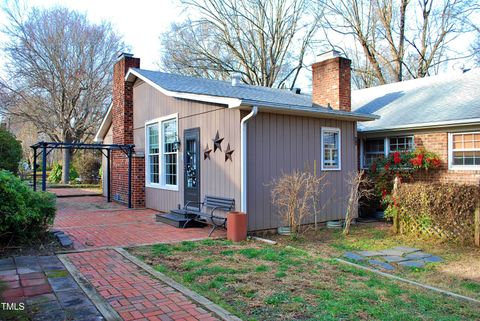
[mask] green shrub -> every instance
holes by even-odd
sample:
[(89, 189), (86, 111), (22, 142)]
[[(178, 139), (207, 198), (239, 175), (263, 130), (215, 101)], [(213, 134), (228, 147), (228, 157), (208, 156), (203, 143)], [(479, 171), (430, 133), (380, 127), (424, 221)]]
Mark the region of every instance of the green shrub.
[(22, 157), (22, 147), (19, 141), (16, 140), (15, 136), (4, 128), (0, 126), (0, 169), (4, 169), (16, 174), (18, 170), (19, 163)]
[(4, 240), (8, 239), (22, 242), (23, 241), (31, 240), (43, 236), (53, 222), (56, 210), (56, 198), (54, 194), (45, 192), (35, 192), (18, 178), (8, 171), (0, 170), (0, 204), (0, 239)]
[(83, 152), (75, 154), (74, 161), (74, 165), (77, 170), (80, 177), (82, 183), (90, 184), (94, 184), (98, 183), (100, 178), (101, 158), (101, 153), (94, 152), (90, 151), (83, 151)]
[[(62, 174), (63, 168), (62, 170), (62, 165), (56, 162), (53, 165), (49, 175), (47, 179), (49, 183), (59, 183), (62, 179)], [(77, 171), (75, 167), (72, 164), (70, 167), (70, 172), (69, 176), (71, 182), (75, 181), (79, 176)]]
[(62, 177), (62, 165), (58, 164), (60, 163), (55, 162), (52, 167), (49, 175), (47, 179), (49, 183), (58, 183), (61, 181)]
[(473, 243), (474, 235), (474, 216), (475, 210), (480, 204), (480, 187), (473, 185), (463, 185), (451, 183), (447, 184), (437, 183), (412, 183), (414, 184), (400, 184), (394, 204), (398, 209), (398, 213), (400, 225), (400, 232), (404, 234), (414, 234), (438, 238), (445, 240), (457, 241), (468, 244)]

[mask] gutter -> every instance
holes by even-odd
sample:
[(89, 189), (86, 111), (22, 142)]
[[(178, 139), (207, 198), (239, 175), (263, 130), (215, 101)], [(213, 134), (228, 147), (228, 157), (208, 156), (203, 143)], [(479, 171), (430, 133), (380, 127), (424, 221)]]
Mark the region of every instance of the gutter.
[(252, 118), (256, 116), (258, 112), (258, 107), (253, 105), (252, 111), (246, 116), (241, 120), (241, 212), (247, 213), (247, 122)]
[(452, 127), (465, 126), (476, 125), (480, 123), (480, 118), (472, 118), (468, 119), (453, 120), (433, 122), (401, 125), (396, 126), (384, 127), (375, 127), (371, 128), (366, 127), (362, 128), (357, 128), (358, 133), (366, 133), (364, 134), (373, 133), (379, 133), (395, 131), (415, 130), (426, 129), (441, 128)]

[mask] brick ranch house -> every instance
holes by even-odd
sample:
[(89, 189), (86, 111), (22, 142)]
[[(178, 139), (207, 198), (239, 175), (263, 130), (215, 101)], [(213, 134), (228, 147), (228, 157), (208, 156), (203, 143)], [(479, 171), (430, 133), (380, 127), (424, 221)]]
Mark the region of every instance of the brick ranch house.
[(367, 169), (376, 157), (384, 157), (395, 151), (406, 151), (421, 147), (438, 154), (441, 160), (440, 169), (423, 173), (419, 178), (429, 181), (453, 182), (480, 185), (480, 68), (467, 71), (458, 71), (448, 74), (428, 77), (359, 90), (352, 91), (352, 110), (359, 113), (375, 114), (381, 117), (373, 122), (360, 122), (358, 126), (360, 166)]
[[(166, 212), (184, 205), (187, 201), (201, 201), (205, 195), (234, 198), (235, 209), (248, 213), (248, 227), (250, 231), (276, 228), (284, 225), (271, 202), (271, 180), (295, 169), (303, 169), (308, 163), (311, 168), (316, 160), (318, 173), (326, 173), (329, 184), (319, 201), (326, 205), (318, 221), (343, 219), (348, 195), (345, 179), (350, 172), (357, 170), (357, 121), (371, 121), (378, 118), (371, 114), (351, 111), (350, 60), (339, 56), (335, 51), (319, 56), (319, 60), (313, 65), (312, 96), (293, 91), (242, 84), (235, 75), (230, 82), (196, 78), (140, 69), (140, 59), (128, 54), (120, 55), (113, 72), (113, 100), (96, 136), (97, 142), (136, 145), (133, 161), (133, 207), (146, 207)], [(111, 197), (121, 203), (127, 200), (127, 158), (120, 152), (114, 152), (112, 159)]]

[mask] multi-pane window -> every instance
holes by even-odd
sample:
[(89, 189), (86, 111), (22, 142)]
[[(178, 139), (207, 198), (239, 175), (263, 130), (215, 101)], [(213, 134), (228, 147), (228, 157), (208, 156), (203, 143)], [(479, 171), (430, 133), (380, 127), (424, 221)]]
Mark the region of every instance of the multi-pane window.
[(148, 160), (148, 177), (149, 183), (154, 184), (159, 184), (159, 179), (160, 175), (159, 170), (159, 139), (158, 124), (153, 124), (148, 126), (147, 127), (147, 150), (148, 156), (147, 154)]
[(368, 138), (363, 141), (363, 151), (362, 149), (363, 157), (363, 168), (369, 168), (376, 159), (381, 159), (386, 157), (390, 154), (396, 152), (406, 152), (414, 150), (414, 136), (398, 136), (394, 137), (384, 137)]
[(322, 170), (333, 170), (340, 169), (340, 129), (336, 128), (322, 128)]
[(389, 149), (390, 153), (396, 152), (400, 152), (411, 151), (414, 149), (414, 143), (413, 136), (400, 136), (398, 137), (390, 137), (389, 140)]
[(372, 164), (374, 160), (385, 157), (385, 139), (383, 138), (376, 138), (372, 139), (366, 139), (364, 145), (364, 167), (368, 167)]
[(471, 133), (459, 133), (451, 134), (451, 138), (450, 161), (452, 167), (463, 168), (467, 169), (476, 168), (480, 167), (480, 132), (473, 132)]
[(178, 153), (176, 149), (177, 131), (177, 118), (170, 118), (152, 123), (146, 125), (146, 167), (147, 171), (146, 176), (148, 185), (155, 187), (176, 188), (178, 185), (178, 176), (177, 172), (178, 162)]
[(173, 119), (162, 122), (162, 139), (164, 148), (163, 149), (164, 176), (165, 181), (165, 185), (170, 185), (177, 186), (177, 152), (174, 144), (176, 140), (177, 134), (177, 124), (176, 119)]

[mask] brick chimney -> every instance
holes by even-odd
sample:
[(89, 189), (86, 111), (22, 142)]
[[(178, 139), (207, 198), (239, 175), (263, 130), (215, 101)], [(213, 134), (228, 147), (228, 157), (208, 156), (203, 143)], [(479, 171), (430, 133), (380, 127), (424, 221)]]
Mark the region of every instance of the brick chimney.
[[(140, 58), (134, 58), (132, 54), (125, 53), (121, 53), (113, 69), (113, 94), (112, 117), (113, 144), (134, 144), (133, 123), (133, 83), (124, 81), (129, 68), (140, 68)], [(123, 151), (113, 149), (111, 163), (112, 163), (111, 176), (111, 195), (112, 199), (121, 203), (128, 203), (128, 159)], [(138, 155), (134, 154), (132, 160), (132, 206), (135, 208), (141, 208), (145, 207), (145, 161), (143, 155)]]
[(312, 104), (324, 107), (330, 106), (333, 109), (345, 111), (351, 111), (351, 67), (350, 69), (351, 60), (340, 56), (338, 51), (333, 50), (317, 56), (318, 57), (317, 62), (312, 65)]
[(127, 82), (125, 80), (125, 76), (129, 69), (130, 68), (140, 68), (140, 58), (134, 58), (132, 54), (126, 53), (121, 53), (119, 55), (113, 71), (113, 104), (112, 108), (113, 142), (115, 144), (133, 144), (133, 83)]

